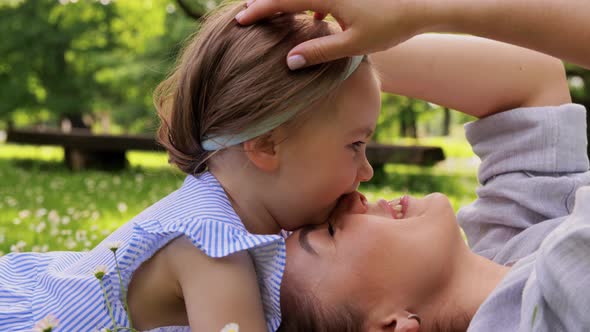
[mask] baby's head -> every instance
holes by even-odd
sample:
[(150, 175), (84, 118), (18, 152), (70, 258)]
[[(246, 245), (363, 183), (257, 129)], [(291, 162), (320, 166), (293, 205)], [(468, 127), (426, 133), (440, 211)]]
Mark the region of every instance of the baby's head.
[(314, 20), (309, 14), (279, 15), (255, 25), (243, 27), (233, 19), (243, 7), (242, 3), (230, 2), (208, 15), (197, 33), (187, 44), (174, 71), (156, 90), (155, 101), (162, 123), (158, 135), (159, 142), (168, 149), (170, 161), (187, 174), (198, 174), (209, 169), (219, 178), (225, 175), (238, 177), (245, 185), (257, 185), (270, 212), (284, 229), (294, 229), (305, 224), (323, 222), (341, 195), (355, 190), (360, 182), (372, 178), (372, 170), (365, 157), (365, 145), (375, 127), (380, 107), (379, 83), (367, 61), (354, 65), (356, 58), (347, 58), (293, 72), (288, 69), (285, 59), (291, 49), (303, 41), (332, 34), (338, 28), (335, 24)]

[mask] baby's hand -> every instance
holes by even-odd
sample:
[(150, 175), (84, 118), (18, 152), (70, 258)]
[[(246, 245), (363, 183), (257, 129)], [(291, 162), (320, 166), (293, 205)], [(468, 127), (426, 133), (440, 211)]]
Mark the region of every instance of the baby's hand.
[(340, 0), (328, 1), (306, 0), (249, 0), (247, 9), (235, 16), (238, 22), (245, 25), (250, 24), (260, 19), (279, 13), (293, 13), (308, 10), (316, 11), (315, 19), (323, 19), (326, 13), (332, 14), (342, 27), (343, 32), (305, 42), (297, 46), (289, 52), (287, 63), (292, 70), (344, 57), (367, 54), (388, 49), (410, 38), (419, 33), (424, 29), (421, 24), (432, 23), (426, 16), (427, 12), (431, 12), (433, 7), (428, 6), (418, 1), (386, 0)]

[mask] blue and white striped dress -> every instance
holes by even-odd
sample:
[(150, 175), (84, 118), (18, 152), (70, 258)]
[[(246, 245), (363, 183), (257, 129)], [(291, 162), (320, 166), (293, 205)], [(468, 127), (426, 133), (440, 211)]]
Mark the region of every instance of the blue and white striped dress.
[[(183, 235), (190, 239), (196, 247), (211, 257), (222, 257), (247, 249), (254, 259), (268, 330), (275, 331), (280, 324), (280, 286), (286, 259), (285, 241), (283, 235), (255, 235), (248, 233), (233, 209), (222, 187), (212, 174), (204, 173), (198, 177), (188, 176), (181, 188), (151, 206), (106, 238), (101, 245), (88, 252), (15, 253), (0, 258), (0, 331), (5, 332), (31, 331), (35, 323), (52, 313), (59, 321), (56, 332), (71, 332), (94, 331), (105, 327), (113, 328), (99, 283), (93, 272), (98, 265), (108, 265), (109, 271), (103, 279), (116, 321), (119, 326), (129, 326), (121, 295), (113, 254), (104, 244), (113, 241), (121, 241), (123, 246), (116, 252), (124, 285), (128, 285), (133, 273), (140, 265), (173, 239)], [(187, 326), (160, 328), (152, 331), (191, 331)]]

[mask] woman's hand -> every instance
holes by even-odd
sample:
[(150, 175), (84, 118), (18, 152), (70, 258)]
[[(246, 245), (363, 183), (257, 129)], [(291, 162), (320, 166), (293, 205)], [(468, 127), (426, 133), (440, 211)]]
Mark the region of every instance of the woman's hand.
[(342, 0), (336, 1), (320, 0), (250, 0), (248, 4), (248, 8), (239, 14), (236, 18), (240, 24), (250, 24), (262, 18), (281, 12), (293, 13), (308, 10), (316, 11), (316, 19), (323, 19), (326, 13), (330, 13), (339, 23), (344, 32), (308, 41), (297, 46), (289, 53), (287, 61), (290, 69), (296, 69), (344, 57), (371, 53), (388, 49), (408, 39), (421, 32), (424, 28), (419, 25), (434, 22), (427, 16), (436, 8), (434, 4), (426, 6), (423, 0), (418, 7), (418, 1), (394, 0)]
[(282, 12), (291, 13), (309, 10), (316, 11), (316, 18), (322, 19), (328, 12), (337, 19), (344, 31), (331, 36), (309, 41), (297, 46), (289, 53), (287, 61), (291, 70), (347, 56), (367, 54), (388, 49), (416, 35), (426, 32), (451, 32), (475, 35), (521, 46), (539, 51), (585, 67), (590, 68), (590, 19), (590, 0), (514, 0), (508, 1), (486, 0), (281, 0), (250, 0), (248, 9), (239, 14), (238, 22), (242, 24), (250, 24), (260, 19)]

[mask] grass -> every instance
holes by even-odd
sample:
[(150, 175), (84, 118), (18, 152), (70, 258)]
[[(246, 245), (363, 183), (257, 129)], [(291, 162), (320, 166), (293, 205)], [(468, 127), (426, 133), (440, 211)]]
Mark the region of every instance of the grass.
[[(63, 152), (61, 148), (10, 145), (0, 143), (0, 202), (0, 255), (13, 251), (90, 250), (106, 236), (144, 209), (179, 187), (184, 179), (184, 175), (167, 165), (165, 153), (129, 152), (128, 156), (131, 166), (126, 170), (115, 173), (91, 170), (71, 173), (63, 164)], [(475, 164), (471, 158), (452, 159), (430, 168), (394, 165), (389, 165), (369, 184), (362, 185), (361, 189), (371, 201), (381, 198), (391, 199), (408, 193), (419, 196), (435, 191), (447, 193), (455, 209), (474, 200), (474, 191), (477, 184), (475, 176)]]

